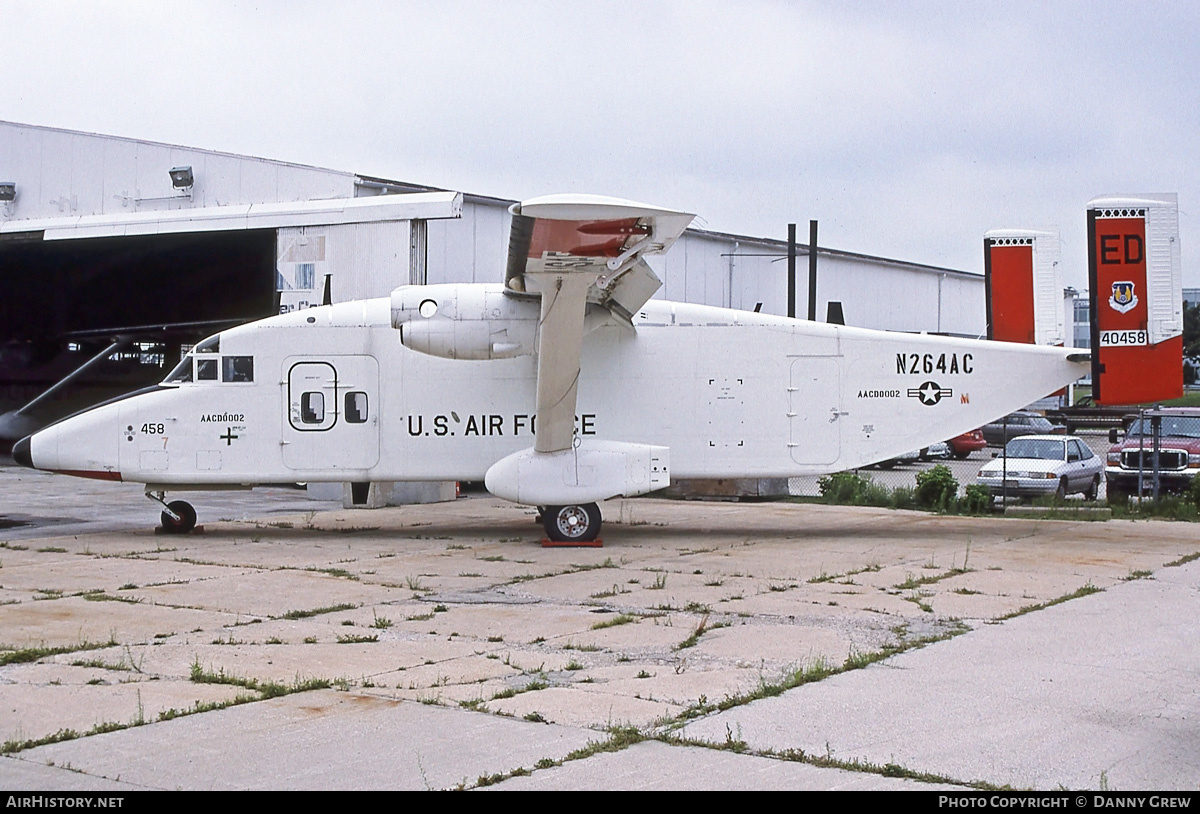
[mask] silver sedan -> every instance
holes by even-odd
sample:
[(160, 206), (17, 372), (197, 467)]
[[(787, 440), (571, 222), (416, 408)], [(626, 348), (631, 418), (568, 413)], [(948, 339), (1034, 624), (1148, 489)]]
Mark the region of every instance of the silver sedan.
[(1071, 493), (1082, 492), (1087, 500), (1096, 500), (1105, 464), (1082, 439), (1074, 436), (1052, 435), (1029, 435), (1012, 439), (1006, 446), (1003, 455), (992, 460), (979, 471), (977, 483), (987, 486), (993, 495), (1007, 494), (1011, 496), (1028, 497), (1055, 495), (1060, 499)]

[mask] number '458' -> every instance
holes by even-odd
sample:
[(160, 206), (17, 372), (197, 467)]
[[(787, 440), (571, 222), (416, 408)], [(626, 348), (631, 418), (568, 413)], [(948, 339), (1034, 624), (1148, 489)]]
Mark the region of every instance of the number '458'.
[(144, 423), (141, 429), (141, 434), (160, 435), (166, 431), (163, 423)]

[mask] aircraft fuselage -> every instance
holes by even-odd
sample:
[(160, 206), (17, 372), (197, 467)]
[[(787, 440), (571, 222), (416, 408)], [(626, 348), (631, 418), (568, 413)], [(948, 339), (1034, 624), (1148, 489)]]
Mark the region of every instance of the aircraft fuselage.
[[(495, 462), (534, 443), (538, 359), (532, 355), (476, 360), (435, 356), (403, 346), (392, 323), (387, 297), (289, 313), (224, 331), (217, 342), (200, 343), (189, 367), (155, 389), (71, 417), (31, 436), (23, 452), (37, 468), (176, 489), (279, 482), (481, 480)], [(878, 461), (966, 432), (1039, 398), (1088, 372), (1085, 363), (1068, 361), (1069, 349), (866, 330), (712, 307), (650, 300), (633, 317), (634, 328), (610, 319), (584, 335), (575, 424), (576, 437), (668, 447), (671, 478), (782, 477), (840, 471)]]

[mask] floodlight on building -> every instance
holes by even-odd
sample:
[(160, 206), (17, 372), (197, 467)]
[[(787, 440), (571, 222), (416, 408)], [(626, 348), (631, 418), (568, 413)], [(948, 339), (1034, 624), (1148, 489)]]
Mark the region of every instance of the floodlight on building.
[(8, 203), (14, 201), (16, 197), (16, 192), (17, 188), (15, 182), (5, 181), (0, 182), (0, 202)]
[(194, 183), (193, 171), (191, 166), (182, 166), (172, 168), (169, 173), (173, 187), (177, 189), (190, 189)]

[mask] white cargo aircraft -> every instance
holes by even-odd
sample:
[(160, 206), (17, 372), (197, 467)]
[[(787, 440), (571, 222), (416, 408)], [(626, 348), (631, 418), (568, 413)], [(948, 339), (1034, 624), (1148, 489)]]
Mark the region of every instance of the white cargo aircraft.
[(163, 505), (163, 528), (186, 532), (195, 525), (195, 510), (184, 501), (165, 502), (165, 493), (283, 482), (479, 481), (498, 498), (541, 507), (546, 534), (557, 542), (595, 539), (602, 524), (597, 501), (661, 490), (674, 478), (781, 477), (830, 473), (870, 464), (978, 427), (1087, 374), (1088, 355), (1068, 349), (868, 330), (748, 312), (649, 299), (662, 284), (643, 257), (668, 250), (694, 216), (616, 199), (562, 194), (515, 204), (505, 283), (400, 286), (387, 298), (348, 302), (284, 314), (223, 331), (198, 344), (161, 384), (67, 418), (16, 443), (13, 459), (26, 466), (84, 477), (144, 483), (147, 495)]

